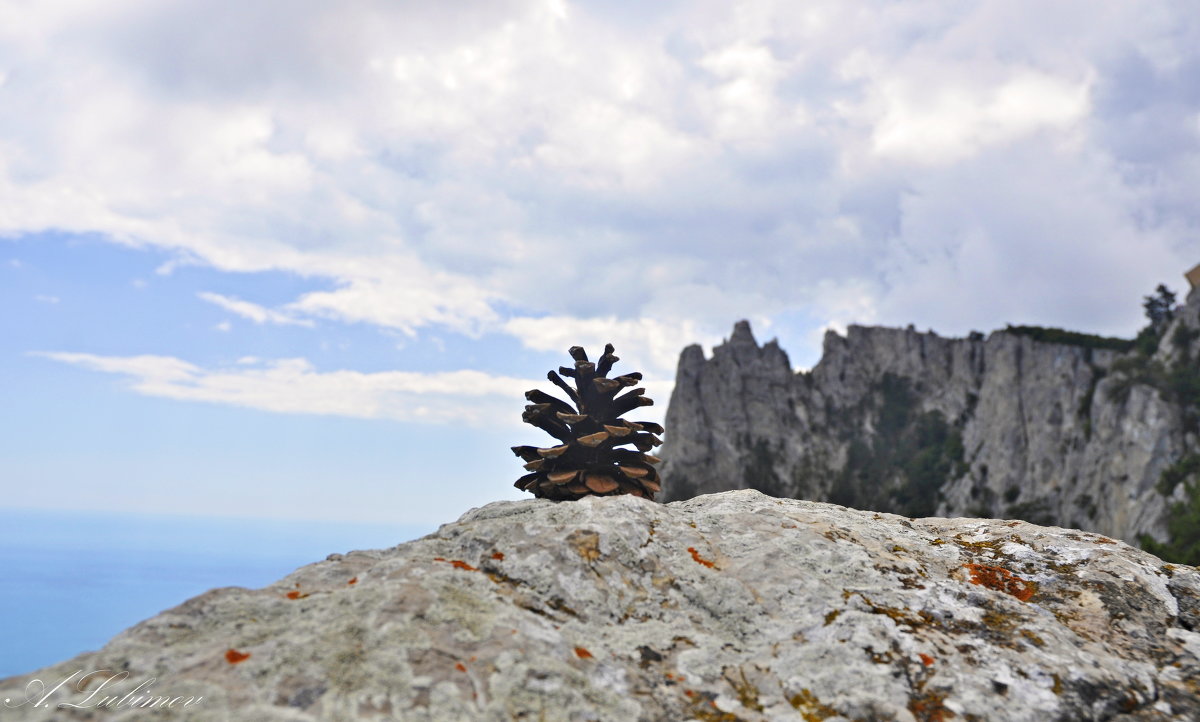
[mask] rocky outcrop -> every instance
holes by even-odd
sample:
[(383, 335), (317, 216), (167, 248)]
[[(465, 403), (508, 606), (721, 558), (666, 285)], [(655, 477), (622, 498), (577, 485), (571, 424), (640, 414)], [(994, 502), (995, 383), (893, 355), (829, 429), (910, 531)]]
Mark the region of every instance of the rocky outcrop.
[(1013, 521), (900, 517), (738, 491), (664, 505), (624, 495), (558, 503), (542, 500), (492, 503), (422, 539), (385, 550), (334, 555), (263, 589), (216, 589), (125, 631), (101, 650), (0, 684), (0, 720), (392, 720), (919, 720), (1193, 720), (1200, 717), (1200, 569), (1168, 566), (1153, 556), (1107, 537)]
[(955, 339), (909, 329), (851, 326), (845, 336), (827, 333), (822, 360), (808, 373), (794, 373), (785, 354), (773, 340), (760, 348), (745, 321), (707, 359), (698, 345), (684, 349), (668, 410), (663, 458), (664, 496), (667, 501), (734, 488), (755, 488), (776, 496), (820, 500), (914, 516), (933, 515), (1014, 518), (1086, 529), (1133, 541), (1144, 535), (1165, 540), (1170, 506), (1186, 497), (1185, 485), (1160, 484), (1165, 473), (1199, 448), (1196, 429), (1200, 317), (1200, 291), (1195, 291), (1170, 324), (1126, 351), (1117, 340), (1039, 329), (1019, 328)]

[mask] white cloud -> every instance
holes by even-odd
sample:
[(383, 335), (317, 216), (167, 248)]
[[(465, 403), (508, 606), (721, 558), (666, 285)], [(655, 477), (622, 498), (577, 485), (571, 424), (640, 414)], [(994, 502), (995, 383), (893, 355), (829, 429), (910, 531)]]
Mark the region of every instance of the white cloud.
[(311, 414), (435, 423), (462, 423), (482, 427), (519, 424), (524, 391), (539, 385), (533, 381), (470, 370), (427, 373), (394, 371), (367, 373), (345, 370), (319, 372), (306, 359), (261, 360), (247, 357), (228, 368), (206, 369), (177, 358), (151, 355), (120, 357), (66, 352), (41, 352), (36, 355), (84, 368), (128, 377), (131, 389), (143, 395), (180, 400), (219, 403), (279, 413)]
[[(562, 397), (546, 379), (526, 379), (467, 370), (422, 373), (401, 371), (363, 372), (349, 370), (319, 371), (307, 359), (264, 359), (246, 355), (227, 367), (205, 368), (171, 356), (146, 355), (122, 357), (70, 352), (35, 352), (39, 356), (83, 368), (127, 377), (130, 389), (146, 396), (232, 405), (279, 413), (298, 413), (435, 423), (464, 423), (478, 427), (518, 425), (525, 391), (536, 387)], [(511, 328), (534, 350), (563, 351), (570, 345), (583, 344), (597, 358), (606, 342), (613, 341), (621, 358), (613, 373), (641, 371), (647, 374), (642, 384), (657, 405), (637, 411), (637, 419), (661, 422), (673, 385), (673, 369), (676, 351), (695, 337), (686, 327), (672, 329), (667, 323), (548, 319), (513, 319)], [(662, 363), (670, 363), (669, 369), (648, 362), (655, 357)]]
[(780, 100), (776, 85), (785, 78), (788, 68), (774, 56), (766, 45), (739, 42), (706, 55), (700, 59), (699, 66), (711, 72), (720, 80), (708, 100), (714, 139), (732, 143), (768, 144), (764, 142), (778, 135), (788, 125), (803, 121), (805, 116), (801, 108), (788, 108)]
[(441, 324), (463, 333), (478, 334), (483, 326), (498, 318), (488, 302), (495, 296), (459, 274), (433, 270), (414, 259), (390, 263), (381, 258), (376, 268), (353, 268), (357, 263), (347, 264), (346, 276), (353, 279), (334, 291), (309, 292), (286, 307), (294, 312), (331, 318), (347, 322), (365, 322), (400, 330), (411, 336), (420, 325)]
[(582, 346), (596, 358), (601, 354), (606, 343), (613, 343), (617, 354), (622, 360), (615, 370), (642, 371), (668, 383), (673, 377), (680, 350), (690, 343), (714, 343), (720, 338), (703, 333), (691, 320), (673, 323), (646, 318), (630, 320), (620, 320), (613, 317), (599, 318), (576, 318), (556, 316), (538, 318), (522, 317), (511, 318), (503, 324), (503, 330), (520, 339), (523, 345), (534, 350), (564, 353), (572, 346)]
[(207, 301), (235, 314), (248, 319), (259, 325), (264, 324), (298, 325), (312, 327), (314, 322), (309, 319), (298, 318), (283, 312), (266, 308), (257, 304), (239, 299), (210, 292), (202, 292), (197, 295), (203, 300)]
[[(1048, 153), (1037, 142), (1012, 146), (986, 155), (984, 159), (995, 172), (983, 177), (971, 168), (950, 168), (922, 179), (904, 199), (901, 232), (906, 244), (888, 257), (888, 282), (878, 301), (877, 319), (886, 324), (930, 326), (943, 333), (963, 334), (972, 329), (992, 330), (978, 321), (983, 316), (1018, 323), (1045, 323), (1098, 333), (1127, 335), (1144, 322), (1140, 301), (1154, 287), (1143, 280), (1157, 277), (1174, 287), (1185, 266), (1169, 239), (1173, 231), (1145, 223), (1129, 210), (1144, 203), (1143, 191), (1121, 182), (1119, 169), (1100, 154)], [(1114, 297), (1121, 300), (1120, 309), (1098, 314)], [(920, 318), (910, 316), (912, 308), (925, 309)], [(1040, 169), (1035, 175), (1022, 172), (1031, 165)]]
[(662, 423), (668, 401), (673, 390), (675, 371), (680, 351), (694, 342), (710, 346), (720, 341), (720, 336), (702, 332), (694, 323), (687, 321), (673, 323), (651, 319), (620, 320), (612, 317), (584, 319), (556, 316), (538, 318), (516, 317), (505, 322), (503, 330), (519, 339), (526, 348), (564, 354), (572, 346), (582, 346), (593, 360), (599, 357), (607, 343), (612, 343), (619, 360), (610, 375), (639, 371), (645, 376), (639, 385), (646, 389), (646, 395), (655, 401), (654, 406), (637, 410), (636, 419)]
[(34, 296), (34, 300), (41, 303), (52, 305), (60, 303), (61, 299), (57, 296), (40, 294)]
[[(1200, 154), (1194, 79), (1200, 68), (1200, 27), (1182, 5), (1166, 2), (988, 0), (970, 4), (766, 0), (634, 6), (523, 0), (448, 5), (370, 2), (349, 6), (184, 1), (168, 4), (0, 3), (0, 107), (22, 109), (0, 117), (0, 235), (46, 230), (102, 234), (118, 243), (171, 250), (164, 274), (186, 264), (240, 272), (276, 270), (319, 281), (324, 288), (270, 309), (226, 296), (207, 299), (258, 323), (311, 323), (314, 318), (376, 325), (406, 333), (529, 333), (531, 318), (571, 319), (563, 337), (654, 318), (655, 332), (628, 330), (660, 371), (685, 343), (712, 339), (744, 316), (768, 321), (804, 308), (816, 326), (873, 320), (986, 329), (1016, 320), (1131, 332), (1138, 322), (1138, 295), (1193, 264)], [(1121, 279), (1121, 293), (1098, 293), (1089, 278)], [(1079, 257), (1089, 275), (1063, 273)]]
[(1089, 83), (1087, 79), (1073, 81), (1019, 68), (1012, 70), (1010, 77), (991, 87), (976, 78), (962, 78), (947, 84), (934, 84), (916, 77), (902, 77), (898, 80), (883, 79), (879, 86), (884, 111), (872, 134), (873, 149), (878, 154), (915, 163), (950, 163), (970, 157), (990, 145), (1005, 143), (1041, 130), (1068, 130), (1084, 119), (1089, 109)]
[(856, 285), (841, 283), (825, 282), (817, 287), (815, 306), (819, 309), (817, 315), (829, 320), (816, 332), (823, 335), (826, 330), (831, 329), (843, 334), (850, 324), (869, 325), (876, 322), (879, 316), (875, 294), (875, 289), (864, 283)]

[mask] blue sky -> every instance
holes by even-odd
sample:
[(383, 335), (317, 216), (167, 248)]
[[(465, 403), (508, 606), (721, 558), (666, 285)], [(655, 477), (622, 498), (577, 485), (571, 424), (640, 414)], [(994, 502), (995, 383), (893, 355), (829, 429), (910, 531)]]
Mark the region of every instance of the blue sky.
[(1187, 3), (1061, 2), (782, 2), (605, 3), (526, 0), (451, 3), (89, 2), (0, 0), (0, 362), (0, 504), (16, 509), (80, 509), (418, 524), (452, 520), (468, 507), (519, 495), (510, 485), (521, 469), (507, 446), (540, 441), (541, 432), (520, 425), (521, 393), (566, 359), (567, 346), (616, 344), (623, 371), (643, 370), (661, 420), (679, 351), (688, 343), (717, 344), (739, 318), (750, 318), (761, 341), (777, 336), (798, 368), (817, 362), (823, 332), (855, 323), (919, 326), (952, 335), (1028, 322), (1130, 337), (1142, 323), (1140, 299), (1162, 281), (1182, 291), (1182, 272), (1200, 260), (1200, 16)]

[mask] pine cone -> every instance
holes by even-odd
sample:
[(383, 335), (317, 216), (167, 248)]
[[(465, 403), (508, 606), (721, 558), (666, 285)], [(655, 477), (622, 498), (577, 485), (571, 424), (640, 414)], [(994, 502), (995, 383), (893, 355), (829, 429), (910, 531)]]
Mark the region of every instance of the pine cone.
[[(582, 347), (574, 346), (568, 351), (575, 361), (574, 368), (560, 367), (559, 372), (550, 371), (546, 378), (564, 391), (574, 406), (536, 389), (527, 392), (523, 421), (547, 432), (561, 443), (552, 447), (514, 446), (512, 451), (526, 462), (525, 469), (530, 472), (516, 481), (514, 486), (533, 493), (536, 497), (556, 500), (577, 499), (591, 494), (602, 495), (630, 494), (651, 499), (661, 488), (655, 466), (661, 459), (645, 453), (663, 442), (656, 436), (665, 432), (661, 425), (651, 422), (632, 422), (618, 418), (631, 409), (654, 404), (640, 386), (617, 396), (621, 389), (634, 386), (643, 376), (637, 371), (610, 379), (605, 376), (618, 359), (611, 344), (606, 344), (604, 353), (596, 363), (591, 363)], [(575, 379), (575, 389), (568, 385), (559, 374)], [(630, 445), (637, 449), (616, 448)]]

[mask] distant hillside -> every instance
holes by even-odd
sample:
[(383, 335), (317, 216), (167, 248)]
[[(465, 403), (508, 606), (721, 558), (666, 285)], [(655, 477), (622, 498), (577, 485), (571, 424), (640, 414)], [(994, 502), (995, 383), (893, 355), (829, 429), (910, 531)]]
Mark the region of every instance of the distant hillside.
[(1197, 432), (1200, 398), (1200, 292), (1194, 291), (1174, 319), (1132, 341), (1025, 325), (958, 340), (904, 329), (852, 326), (845, 337), (828, 332), (821, 361), (808, 373), (793, 373), (785, 352), (773, 341), (760, 347), (746, 322), (736, 324), (731, 338), (706, 359), (699, 345), (684, 349), (668, 411), (663, 455), (664, 497), (669, 501), (728, 489), (753, 488), (777, 496), (823, 501), (916, 517), (933, 515), (1011, 518), (1090, 530), (1137, 542), (1144, 534), (1149, 548), (1166, 557), (1200, 564), (1200, 459)]

